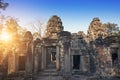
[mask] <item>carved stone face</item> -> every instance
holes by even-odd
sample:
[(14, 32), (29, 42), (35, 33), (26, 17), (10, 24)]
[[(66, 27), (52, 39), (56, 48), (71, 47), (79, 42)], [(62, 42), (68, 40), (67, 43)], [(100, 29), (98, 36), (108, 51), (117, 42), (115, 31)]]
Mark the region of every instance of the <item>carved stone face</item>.
[(105, 27), (103, 26), (99, 19), (95, 18), (94, 18), (89, 27), (88, 34), (91, 39), (94, 40), (100, 36), (98, 35), (103, 35), (103, 37), (105, 37), (106, 31)]
[(93, 28), (97, 29), (101, 27), (102, 27), (102, 23), (98, 21), (96, 21), (92, 23)]
[(56, 31), (59, 32), (63, 31), (63, 28), (59, 27), (56, 27)]
[(55, 31), (54, 27), (49, 27), (48, 29), (50, 33), (54, 32)]
[(53, 16), (49, 19), (46, 31), (46, 36), (50, 37), (50, 36), (54, 34), (52, 33), (56, 33), (56, 34), (64, 30), (63, 29), (62, 23), (60, 18), (56, 16)]

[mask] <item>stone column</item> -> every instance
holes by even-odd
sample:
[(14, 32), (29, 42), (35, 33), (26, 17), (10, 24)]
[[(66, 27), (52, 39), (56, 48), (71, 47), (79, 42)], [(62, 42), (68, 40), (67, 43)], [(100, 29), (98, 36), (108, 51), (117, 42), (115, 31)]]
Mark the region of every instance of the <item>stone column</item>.
[(120, 45), (119, 43), (118, 52), (118, 66), (119, 72), (118, 70), (118, 75), (120, 75)]
[(38, 52), (38, 48), (35, 48), (34, 55), (34, 73), (37, 73), (38, 71), (38, 63), (39, 65), (38, 60), (39, 59)]
[(43, 56), (44, 50), (44, 46), (41, 46), (41, 50), (42, 54), (41, 52), (41, 59), (42, 57), (41, 62), (41, 70), (45, 69), (44, 68), (43, 63)]
[(120, 67), (120, 45), (119, 44), (118, 53), (118, 61), (119, 63), (118, 63)]
[(60, 65), (61, 75), (63, 75), (64, 67), (64, 57), (63, 46), (61, 44), (60, 51)]
[(27, 48), (26, 61), (26, 72), (29, 74), (31, 74), (33, 70), (33, 56), (32, 49), (33, 47), (31, 43), (28, 45), (27, 44), (28, 50)]
[(15, 63), (16, 59), (15, 61), (15, 56), (14, 52), (10, 51), (9, 51), (8, 64), (8, 74), (11, 74), (15, 72), (16, 65), (15, 67), (16, 64)]
[(86, 72), (90, 73), (90, 69), (89, 65), (90, 67), (89, 55), (85, 55), (84, 58), (85, 66), (84, 64), (85, 69), (85, 73)]
[(42, 46), (42, 59), (41, 64), (42, 62), (41, 69), (44, 70), (45, 69), (46, 57), (45, 53), (46, 55), (45, 50), (45, 46)]
[(59, 70), (60, 68), (60, 49), (58, 45), (56, 47), (56, 69)]
[(112, 68), (112, 57), (110, 51), (110, 47), (106, 47), (106, 51), (105, 49), (106, 55), (106, 64), (107, 62), (106, 66), (109, 68)]
[(71, 43), (67, 42), (64, 44), (64, 71), (65, 75), (70, 75), (71, 73), (71, 68), (70, 63), (71, 65), (70, 58), (70, 45), (69, 44)]
[(71, 73), (71, 69), (70, 62), (71, 64), (70, 59), (70, 49), (71, 43), (70, 45), (71, 39), (71, 33), (67, 31), (63, 31), (59, 33), (58, 36), (58, 40), (61, 44), (62, 50), (61, 48), (62, 52), (61, 50), (61, 56), (60, 54), (61, 58), (60, 56), (61, 60), (61, 71), (63, 76), (66, 77), (70, 77)]
[(38, 60), (39, 65), (38, 66), (40, 71), (42, 68), (42, 50), (41, 45), (38, 49), (39, 54), (38, 55), (39, 59), (38, 57), (39, 62)]
[(18, 61), (19, 57), (18, 57), (20, 53), (18, 50), (18, 53), (15, 53), (15, 65), (16, 63), (15, 68), (16, 66), (15, 71), (18, 72), (18, 70), (19, 64), (18, 66), (19, 62), (18, 64), (19, 59)]
[(85, 71), (84, 62), (84, 56), (81, 55), (80, 58), (80, 71), (84, 72)]

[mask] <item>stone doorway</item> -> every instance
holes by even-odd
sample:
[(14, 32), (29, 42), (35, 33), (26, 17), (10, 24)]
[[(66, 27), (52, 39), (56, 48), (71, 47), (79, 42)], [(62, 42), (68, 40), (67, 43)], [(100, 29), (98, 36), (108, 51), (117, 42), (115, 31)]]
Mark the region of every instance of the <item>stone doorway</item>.
[(118, 63), (118, 53), (112, 53), (112, 62), (113, 66), (116, 66)]
[(56, 52), (51, 52), (51, 62), (56, 62)]
[(73, 69), (80, 69), (80, 55), (73, 55)]
[(112, 64), (113, 67), (117, 67), (118, 63), (118, 48), (116, 47), (112, 47), (111, 50), (111, 52)]
[(25, 69), (25, 56), (19, 56), (19, 60), (18, 63), (19, 65), (18, 70), (20, 71), (24, 71)]
[(49, 46), (47, 47), (46, 56), (46, 62), (47, 68), (56, 68), (56, 46)]

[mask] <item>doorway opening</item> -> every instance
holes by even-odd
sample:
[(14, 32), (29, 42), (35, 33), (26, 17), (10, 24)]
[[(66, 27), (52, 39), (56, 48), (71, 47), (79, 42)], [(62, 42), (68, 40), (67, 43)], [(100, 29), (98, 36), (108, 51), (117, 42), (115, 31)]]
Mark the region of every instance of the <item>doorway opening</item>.
[(19, 66), (18, 70), (20, 71), (24, 71), (25, 69), (25, 56), (19, 56), (19, 63), (18, 61)]
[(113, 66), (116, 66), (118, 63), (118, 54), (116, 53), (112, 53), (112, 62)]
[(47, 51), (46, 56), (46, 62), (47, 60), (46, 64), (48, 69), (55, 69), (56, 67), (56, 46), (47, 46), (47, 48), (46, 53)]
[(80, 55), (73, 55), (73, 69), (80, 69)]
[(56, 60), (56, 52), (51, 52), (51, 62), (55, 62)]

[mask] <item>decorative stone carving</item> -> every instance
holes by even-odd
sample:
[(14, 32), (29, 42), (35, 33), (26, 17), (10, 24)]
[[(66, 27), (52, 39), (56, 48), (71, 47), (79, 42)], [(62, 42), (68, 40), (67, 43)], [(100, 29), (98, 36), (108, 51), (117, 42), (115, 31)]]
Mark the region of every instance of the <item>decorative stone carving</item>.
[(106, 29), (105, 25), (104, 27), (103, 25), (100, 21), (99, 18), (94, 18), (92, 22), (90, 24), (88, 31), (88, 35), (91, 41), (97, 39), (99, 35), (102, 35), (103, 38), (105, 38), (107, 34)]
[(49, 19), (49, 20), (47, 24), (46, 34), (46, 38), (47, 37), (55, 39), (57, 38), (57, 33), (61, 32), (62, 31), (63, 31), (62, 21), (61, 21), (60, 17), (59, 17), (55, 15), (53, 16)]

